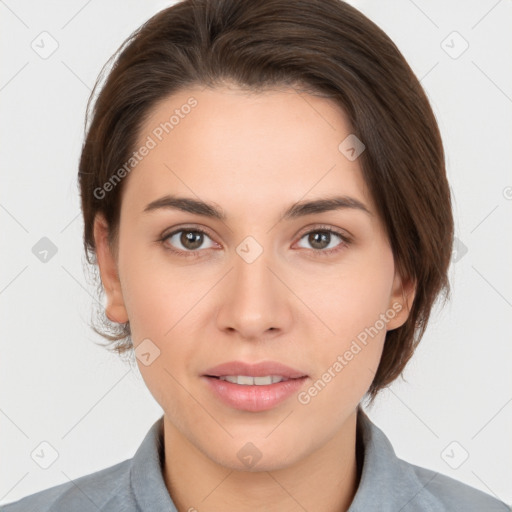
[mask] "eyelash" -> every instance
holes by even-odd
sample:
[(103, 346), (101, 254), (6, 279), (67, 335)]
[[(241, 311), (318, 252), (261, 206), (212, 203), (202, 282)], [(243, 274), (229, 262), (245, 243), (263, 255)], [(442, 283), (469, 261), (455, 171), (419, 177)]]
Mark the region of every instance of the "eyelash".
[[(304, 233), (300, 236), (299, 240), (312, 233), (326, 233), (333, 234), (341, 238), (342, 242), (334, 248), (325, 250), (319, 249), (310, 249), (315, 253), (322, 257), (331, 255), (340, 251), (347, 247), (351, 244), (352, 239), (338, 231), (328, 227), (320, 226)], [(157, 240), (163, 245), (165, 250), (168, 250), (175, 254), (186, 257), (200, 257), (201, 250), (185, 251), (173, 248), (174, 247), (164, 244), (167, 240), (177, 233), (186, 232), (200, 233), (207, 236), (211, 239), (211, 237), (207, 232), (202, 229), (194, 227), (183, 227), (161, 237)]]

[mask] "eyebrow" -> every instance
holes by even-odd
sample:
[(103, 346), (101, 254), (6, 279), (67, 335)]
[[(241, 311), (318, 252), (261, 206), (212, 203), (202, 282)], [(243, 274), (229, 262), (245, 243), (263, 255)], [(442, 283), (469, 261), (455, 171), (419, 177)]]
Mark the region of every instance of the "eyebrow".
[[(281, 214), (280, 221), (293, 219), (308, 215), (343, 209), (349, 209), (361, 211), (371, 216), (373, 215), (369, 209), (359, 200), (349, 196), (333, 196), (306, 201), (300, 201), (292, 205)], [(151, 202), (145, 207), (143, 212), (146, 213), (162, 209), (167, 210), (178, 210), (223, 221), (227, 220), (227, 216), (224, 211), (215, 204), (192, 198), (182, 197), (171, 195), (166, 195)]]

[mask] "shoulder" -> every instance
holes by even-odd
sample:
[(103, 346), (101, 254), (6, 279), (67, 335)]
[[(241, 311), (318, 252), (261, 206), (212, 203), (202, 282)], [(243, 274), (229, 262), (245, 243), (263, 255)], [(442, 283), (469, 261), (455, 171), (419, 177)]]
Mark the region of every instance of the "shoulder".
[(421, 483), (425, 490), (435, 497), (444, 507), (447, 512), (456, 512), (463, 510), (466, 512), (510, 512), (512, 508), (500, 500), (486, 493), (448, 476), (432, 470), (412, 464), (401, 459), (402, 464), (406, 465), (409, 470), (413, 472)]
[(166, 487), (162, 474), (163, 440), (163, 415), (152, 425), (133, 457), (101, 470), (33, 494), (0, 507), (0, 512), (136, 512), (142, 510), (176, 510)]
[(495, 497), (436, 471), (413, 464), (397, 456), (390, 441), (382, 430), (373, 422), (361, 408), (358, 412), (358, 432), (357, 436), (364, 448), (362, 468), (361, 482), (355, 496), (350, 512), (365, 512), (370, 510), (412, 512), (511, 512), (511, 507)]
[(76, 479), (35, 493), (8, 504), (0, 505), (0, 512), (62, 512), (87, 511), (116, 510), (131, 511), (134, 502), (132, 498), (129, 478), (131, 458), (122, 462)]

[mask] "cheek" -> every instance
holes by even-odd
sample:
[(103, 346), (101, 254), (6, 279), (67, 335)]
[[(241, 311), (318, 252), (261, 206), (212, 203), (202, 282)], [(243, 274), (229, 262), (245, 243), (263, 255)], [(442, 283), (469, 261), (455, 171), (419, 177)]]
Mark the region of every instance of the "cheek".
[[(190, 278), (191, 273), (184, 268), (175, 268), (165, 256), (163, 250), (157, 249), (145, 250), (137, 248), (129, 239), (125, 239), (124, 257), (120, 264), (124, 303), (127, 310), (134, 342), (144, 338), (154, 338), (163, 342), (171, 337), (182, 319), (190, 311), (202, 296), (200, 283)], [(158, 256), (149, 258), (151, 251)]]
[(378, 319), (389, 309), (391, 292), (393, 281), (393, 262), (365, 261), (361, 258), (356, 263), (344, 266), (340, 266), (339, 270), (321, 279), (317, 278), (315, 283), (308, 283), (314, 293), (309, 292), (308, 302), (312, 305), (311, 309), (321, 318), (329, 329), (325, 329), (326, 336), (332, 339), (334, 344), (339, 345), (342, 341), (346, 342), (355, 337), (366, 328), (373, 326)]
[(346, 266), (333, 277), (317, 282), (314, 304), (314, 310), (328, 328), (322, 328), (324, 335), (315, 337), (315, 352), (318, 363), (316, 377), (321, 379), (320, 386), (326, 382), (333, 392), (324, 394), (325, 401), (336, 400), (336, 396), (352, 396), (356, 398), (364, 394), (373, 379), (381, 357), (387, 329), (387, 324), (394, 316), (394, 311), (389, 304), (394, 272), (392, 254), (382, 250), (371, 257), (354, 259), (353, 264)]
[[(165, 258), (159, 257), (148, 263), (147, 255), (133, 245), (127, 243), (124, 249), (124, 259), (120, 264), (123, 295), (129, 319), (133, 342), (140, 372), (149, 388), (159, 402), (169, 395), (179, 396), (180, 389), (178, 382), (183, 382), (195, 356), (194, 347), (189, 341), (200, 323), (201, 307), (200, 300), (205, 291), (201, 280), (191, 280), (186, 269), (173, 269)], [(144, 353), (149, 353), (150, 365), (140, 356)]]
[[(345, 293), (333, 306), (333, 302), (325, 304), (324, 312), (326, 321), (334, 332), (315, 338), (315, 347), (312, 352), (316, 360), (311, 386), (299, 402), (307, 404), (311, 401), (315, 408), (337, 412), (341, 418), (356, 406), (367, 391), (373, 380), (381, 358), (386, 335), (386, 323), (382, 316), (386, 317), (385, 293), (381, 291), (367, 296)], [(388, 322), (393, 317), (387, 314)]]

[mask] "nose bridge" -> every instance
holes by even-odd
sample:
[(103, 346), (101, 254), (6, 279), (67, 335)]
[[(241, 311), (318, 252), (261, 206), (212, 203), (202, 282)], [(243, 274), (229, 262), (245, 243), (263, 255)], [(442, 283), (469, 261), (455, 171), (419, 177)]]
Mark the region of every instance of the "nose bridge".
[(268, 267), (272, 267), (272, 253), (268, 239), (258, 241), (254, 236), (250, 235), (243, 239), (241, 243), (236, 247), (236, 255), (234, 261), (235, 269), (235, 287), (238, 292), (250, 291), (254, 295), (264, 293), (271, 293), (275, 285), (272, 281), (273, 277), (272, 273)]
[(271, 249), (264, 246), (268, 241), (260, 243), (255, 237), (248, 236), (236, 247), (233, 262), (233, 270), (230, 274), (232, 280), (228, 289), (228, 293), (221, 306), (221, 313), (218, 319), (221, 323), (220, 327), (224, 328), (229, 327), (234, 328), (244, 337), (251, 338), (257, 338), (264, 334), (269, 328), (283, 327), (283, 322), (287, 322), (286, 305), (283, 295), (282, 284), (275, 276), (272, 270), (274, 266)]

